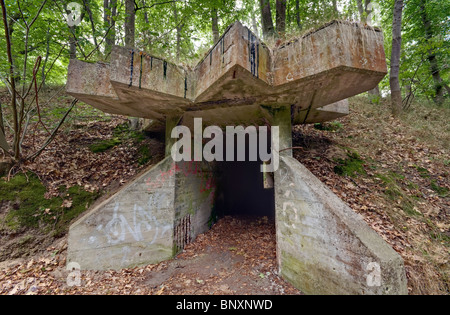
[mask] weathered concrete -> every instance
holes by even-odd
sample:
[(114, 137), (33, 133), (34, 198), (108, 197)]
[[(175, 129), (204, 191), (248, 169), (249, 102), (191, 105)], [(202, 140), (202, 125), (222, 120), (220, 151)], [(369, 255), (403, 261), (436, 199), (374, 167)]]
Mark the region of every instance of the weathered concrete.
[[(277, 254), (281, 274), (303, 292), (310, 294), (407, 294), (406, 278), (402, 258), (351, 209), (319, 180), (294, 158), (283, 156), (280, 162), (280, 168), (275, 175), (275, 192), (277, 235)], [(377, 284), (377, 264), (379, 268), (380, 280)]]
[[(281, 275), (307, 294), (407, 294), (406, 279), (402, 260), (363, 220), (297, 161), (292, 158), (292, 124), (323, 122), (347, 115), (349, 111), (346, 98), (374, 88), (387, 72), (382, 33), (378, 30), (351, 23), (334, 21), (296, 40), (272, 49), (263, 44), (250, 30), (237, 22), (230, 27), (200, 63), (192, 69), (178, 66), (140, 51), (118, 47), (113, 48), (110, 64), (89, 64), (74, 60), (70, 62), (67, 89), (68, 93), (106, 112), (152, 119), (151, 129), (166, 132), (166, 159), (76, 222), (69, 230), (68, 262), (76, 262), (84, 269), (116, 269), (161, 261), (172, 257), (199, 234), (207, 230), (213, 217), (214, 203), (221, 198), (216, 191), (219, 169), (227, 170), (223, 163), (191, 162), (174, 163), (169, 153), (175, 140), (169, 137), (174, 126), (181, 125), (194, 129), (194, 118), (202, 118), (203, 126), (279, 126), (279, 136), (272, 127), (271, 133), (281, 150), (273, 154), (280, 157), (280, 169), (275, 172), (274, 180), (275, 208), (277, 236), (277, 254)], [(268, 172), (260, 178), (273, 177)]]
[(171, 258), (187, 244), (194, 240), (197, 235), (206, 231), (209, 227), (209, 223), (215, 190), (215, 184), (210, 164), (201, 162), (186, 162), (174, 163), (169, 156), (116, 194), (90, 211), (71, 226), (69, 231), (68, 262), (77, 262), (82, 269), (97, 270), (118, 269), (160, 262)]
[(156, 263), (174, 257), (174, 245), (175, 195), (175, 165), (169, 157), (125, 187), (115, 195), (93, 209), (70, 227), (68, 243), (68, 262), (76, 262), (84, 269), (100, 270), (126, 268), (148, 263)]
[[(329, 107), (326, 115), (308, 115), (308, 120), (302, 119), (306, 112), (313, 113), (315, 109), (320, 108), (374, 88), (387, 72), (384, 53), (382, 33), (378, 30), (350, 23), (335, 21), (298, 39), (271, 50), (248, 29), (237, 22), (230, 27), (200, 63), (192, 69), (178, 66), (140, 51), (121, 47), (114, 47), (111, 54), (111, 63), (95, 65), (72, 60), (69, 69), (67, 92), (72, 95), (107, 112), (152, 119), (163, 125), (167, 116), (179, 116), (197, 113), (207, 115), (209, 110), (232, 107), (233, 111), (222, 111), (221, 120), (232, 120), (238, 107), (253, 106), (248, 109), (242, 109), (241, 113), (250, 112), (259, 105), (292, 105), (292, 119), (295, 124), (321, 122), (346, 113), (339, 108), (336, 115), (330, 115), (336, 107)], [(261, 117), (247, 114), (245, 118), (246, 123), (257, 123)]]
[(174, 233), (175, 243), (177, 250), (181, 250), (188, 244), (194, 240), (196, 236), (207, 231), (210, 227), (211, 214), (213, 206), (216, 187), (215, 179), (213, 175), (213, 164), (205, 162), (180, 162), (176, 164), (175, 207), (175, 229)]
[(341, 101), (322, 107), (314, 109), (306, 109), (302, 111), (298, 112), (293, 122), (294, 125), (304, 124), (308, 124), (322, 122), (330, 121), (349, 115), (349, 104), (347, 99)]
[(171, 133), (173, 129), (177, 126), (181, 119), (181, 117), (177, 116), (166, 117), (165, 132), (165, 155), (166, 157), (171, 155), (171, 151), (172, 147), (176, 142), (177, 139), (171, 137)]

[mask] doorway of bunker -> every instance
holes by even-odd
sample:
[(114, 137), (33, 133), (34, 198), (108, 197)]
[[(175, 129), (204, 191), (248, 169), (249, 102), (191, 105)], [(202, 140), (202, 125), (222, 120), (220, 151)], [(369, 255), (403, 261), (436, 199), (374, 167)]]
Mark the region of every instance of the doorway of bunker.
[[(213, 210), (217, 219), (227, 216), (253, 217), (258, 218), (266, 217), (272, 221), (275, 219), (275, 201), (273, 179), (273, 173), (265, 173), (261, 171), (262, 166), (264, 163), (261, 159), (261, 155), (258, 153), (256, 161), (250, 158), (250, 150), (249, 135), (247, 134), (245, 138), (245, 161), (238, 161), (237, 150), (238, 141), (236, 136), (234, 143), (234, 149), (235, 161), (215, 161), (214, 174), (216, 185), (216, 190)], [(271, 149), (270, 131), (267, 140), (266, 148), (261, 148), (269, 153)], [(259, 153), (260, 147), (259, 137), (261, 136), (257, 131), (258, 139), (258, 143), (256, 147)], [(227, 147), (223, 146), (224, 155), (226, 156)]]

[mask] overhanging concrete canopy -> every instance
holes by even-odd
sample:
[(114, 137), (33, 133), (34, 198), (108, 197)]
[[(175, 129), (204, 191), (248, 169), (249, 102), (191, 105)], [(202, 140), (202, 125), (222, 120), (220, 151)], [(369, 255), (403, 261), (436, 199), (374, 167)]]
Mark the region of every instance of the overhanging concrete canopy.
[[(387, 73), (382, 34), (379, 30), (346, 22), (334, 21), (298, 39), (273, 49), (268, 48), (247, 28), (238, 22), (230, 26), (217, 43), (194, 69), (179, 66), (137, 50), (115, 46), (112, 51), (110, 64), (103, 63), (93, 64), (74, 60), (70, 61), (67, 88), (68, 93), (106, 112), (152, 119), (163, 123), (166, 117), (189, 115), (200, 112), (204, 115), (211, 109), (234, 107), (232, 111), (223, 110), (220, 119), (211, 122), (218, 123), (224, 120), (234, 123), (243, 119), (233, 119), (237, 107), (261, 105), (292, 105), (292, 119), (294, 124), (321, 122), (339, 117), (347, 113), (346, 103), (337, 103), (325, 110), (315, 111), (320, 108), (374, 88)], [(248, 115), (245, 120), (249, 123), (257, 123), (262, 118)], [(240, 112), (253, 112), (249, 108)]]

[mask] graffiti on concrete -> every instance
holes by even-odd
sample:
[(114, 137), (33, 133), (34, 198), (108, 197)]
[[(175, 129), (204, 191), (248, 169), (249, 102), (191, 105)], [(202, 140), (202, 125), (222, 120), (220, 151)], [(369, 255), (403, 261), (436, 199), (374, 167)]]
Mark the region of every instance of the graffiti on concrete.
[(202, 163), (195, 161), (191, 161), (181, 164), (178, 163), (173, 164), (171, 168), (165, 172), (161, 171), (155, 178), (148, 177), (146, 181), (147, 191), (151, 192), (157, 189), (168, 187), (169, 182), (168, 180), (178, 172), (182, 174), (187, 177), (191, 175), (197, 176), (203, 179), (202, 184), (200, 191), (201, 193), (206, 192), (213, 192), (215, 188), (215, 183), (212, 175), (210, 171), (205, 172), (202, 167)]
[[(299, 211), (296, 207), (295, 203), (292, 201), (286, 201), (283, 203), (282, 210), (282, 216), (286, 219), (282, 221), (286, 227), (291, 227), (295, 229), (298, 227), (294, 224), (298, 222), (298, 211)], [(287, 189), (284, 195), (285, 198), (294, 197), (291, 189), (295, 188), (295, 184), (294, 183), (290, 183), (289, 185), (289, 189)], [(292, 222), (292, 224), (288, 224), (287, 222)]]
[[(120, 205), (117, 201), (114, 210), (113, 217), (104, 228), (104, 232), (108, 240), (108, 244), (115, 245), (125, 242), (127, 235), (131, 235), (136, 242), (147, 241), (150, 245), (154, 243), (172, 229), (172, 225), (168, 224), (160, 224), (154, 215), (152, 215), (152, 207), (144, 208), (136, 204), (134, 205), (133, 214), (131, 220), (127, 220), (124, 214), (119, 213)], [(162, 202), (164, 202), (165, 194), (154, 194), (150, 196), (149, 205), (153, 203), (153, 198), (160, 198)], [(150, 240), (146, 240), (143, 235), (143, 232), (149, 232), (153, 230), (153, 238)]]

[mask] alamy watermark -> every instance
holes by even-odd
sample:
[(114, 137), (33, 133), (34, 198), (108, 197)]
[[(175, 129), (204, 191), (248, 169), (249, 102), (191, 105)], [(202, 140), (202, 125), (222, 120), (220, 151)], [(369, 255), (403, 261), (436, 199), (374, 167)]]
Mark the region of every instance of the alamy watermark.
[(375, 262), (371, 262), (366, 266), (366, 270), (368, 273), (366, 277), (366, 282), (367, 286), (372, 287), (380, 287), (381, 285), (381, 268), (379, 263)]
[[(270, 127), (271, 141), (270, 149), (268, 141), (269, 131), (267, 126), (249, 126), (245, 128), (242, 126), (227, 126), (225, 129), (225, 148), (224, 145), (224, 132), (219, 126), (208, 126), (203, 132), (202, 122), (202, 118), (194, 118), (193, 153), (192, 150), (192, 135), (190, 129), (185, 126), (176, 126), (171, 133), (171, 137), (179, 140), (171, 147), (171, 156), (175, 162), (186, 161), (202, 161), (203, 159), (208, 162), (217, 161), (246, 161), (246, 157), (248, 152), (248, 161), (261, 161), (265, 163), (261, 167), (261, 172), (274, 172), (278, 170), (279, 166), (279, 126), (274, 126)], [(206, 143), (203, 147), (203, 139), (212, 139)], [(246, 139), (248, 135), (248, 146)], [(235, 146), (235, 139), (238, 140)]]
[(78, 263), (74, 262), (69, 262), (66, 268), (70, 272), (67, 277), (66, 280), (67, 286), (71, 287), (76, 286), (78, 287), (81, 286), (81, 267)]
[(69, 2), (71, 3), (67, 4), (66, 9), (67, 14), (66, 19), (67, 24), (71, 27), (79, 25), (81, 22), (81, 15), (83, 7), (82, 5), (76, 2)]

